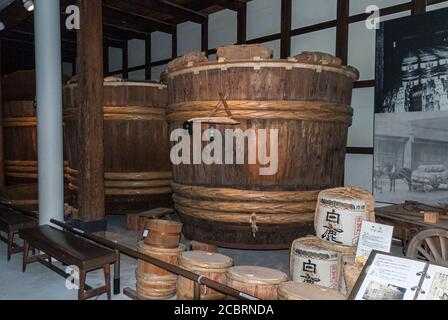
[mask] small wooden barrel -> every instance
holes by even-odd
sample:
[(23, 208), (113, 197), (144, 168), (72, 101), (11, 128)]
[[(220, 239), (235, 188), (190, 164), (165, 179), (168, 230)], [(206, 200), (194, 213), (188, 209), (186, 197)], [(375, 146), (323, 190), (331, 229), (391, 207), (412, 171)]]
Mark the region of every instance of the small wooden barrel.
[(148, 234), (144, 241), (147, 245), (164, 248), (177, 248), (181, 237), (182, 224), (178, 222), (165, 220), (154, 219), (147, 220), (145, 229), (148, 230)]
[(279, 284), (288, 281), (288, 276), (284, 273), (278, 270), (261, 267), (249, 266), (237, 266), (229, 269), (227, 273), (227, 285), (247, 294), (258, 298), (262, 300), (277, 300), (277, 288)]
[(172, 275), (160, 276), (136, 271), (136, 275), (137, 283), (136, 285), (138, 297), (145, 300), (166, 300), (171, 298), (176, 295), (176, 291), (177, 275)]
[(292, 246), (291, 255), (291, 273), (293, 281), (312, 284), (316, 284), (325, 287), (338, 290), (339, 288), (340, 264), (340, 255), (335, 251), (321, 247), (318, 239), (312, 238), (303, 238), (295, 241)]
[[(288, 249), (293, 240), (311, 233), (318, 192), (322, 190), (343, 185), (344, 167), (348, 129), (352, 121), (351, 103), (353, 83), (359, 76), (355, 69), (341, 65), (340, 59), (319, 53), (309, 53), (286, 59), (270, 59), (271, 50), (257, 46), (233, 46), (218, 49), (219, 60), (214, 61), (188, 56), (177, 59), (168, 67), (168, 90), (169, 102), (167, 117), (172, 130), (190, 128), (201, 121), (197, 136), (201, 136), (213, 125), (215, 133), (221, 132), (223, 145), (232, 144), (237, 151), (233, 136), (231, 143), (225, 135), (225, 130), (240, 130), (247, 133), (255, 132), (257, 142), (264, 141), (267, 150), (278, 150), (278, 167), (265, 175), (261, 171), (267, 167), (257, 160), (252, 163), (237, 164), (223, 157), (214, 163), (193, 164), (192, 158), (173, 168), (173, 200), (184, 225), (183, 233), (187, 238), (223, 247), (246, 249)], [(261, 129), (266, 129), (271, 138), (278, 132), (278, 141), (262, 138)], [(225, 96), (225, 103), (233, 117), (222, 107), (216, 111), (217, 103), (222, 103), (220, 94)], [(245, 159), (249, 148), (245, 142)], [(203, 143), (204, 150), (208, 143)]]
[(281, 300), (346, 300), (346, 297), (342, 294), (335, 290), (320, 286), (299, 282), (287, 282), (279, 285), (278, 290), (278, 299)]
[[(179, 264), (181, 267), (194, 273), (223, 284), (226, 284), (226, 271), (233, 265), (233, 261), (231, 258), (221, 254), (202, 251), (191, 251), (182, 253), (179, 258)], [(177, 295), (179, 300), (194, 300), (194, 282), (179, 275), (177, 290)], [(220, 300), (225, 299), (225, 295), (209, 288), (201, 284), (201, 300)]]
[(337, 188), (322, 191), (319, 195), (315, 218), (315, 229), (318, 237), (327, 242), (348, 247), (356, 247), (358, 242), (363, 220), (371, 221), (375, 221), (375, 217), (374, 213), (375, 207), (375, 199), (367, 190), (359, 188)]
[[(171, 264), (176, 265), (178, 264), (178, 257), (180, 253), (186, 250), (185, 246), (181, 244), (178, 248), (173, 249), (165, 248), (161, 248), (150, 246), (144, 243), (145, 242), (140, 242), (138, 246), (138, 252)], [(138, 260), (138, 270), (140, 273), (149, 274), (160, 276), (164, 276), (173, 275), (170, 272), (160, 268), (152, 264), (146, 262), (142, 260)]]
[(210, 245), (208, 244), (195, 241), (191, 241), (191, 247), (193, 251), (203, 251), (207, 252), (216, 253), (218, 249), (216, 246)]

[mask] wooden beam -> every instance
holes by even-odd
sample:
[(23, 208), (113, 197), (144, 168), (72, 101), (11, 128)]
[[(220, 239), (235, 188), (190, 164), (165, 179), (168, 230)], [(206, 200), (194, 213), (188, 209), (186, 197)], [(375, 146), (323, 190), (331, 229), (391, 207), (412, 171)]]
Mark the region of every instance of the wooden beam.
[(149, 19), (136, 14), (129, 13), (112, 6), (104, 5), (103, 8), (103, 22), (110, 25), (113, 25), (118, 28), (122, 28), (126, 30), (130, 30), (143, 33), (149, 33), (153, 31), (159, 31), (168, 33), (172, 33), (176, 29), (176, 25), (165, 23), (165, 22), (153, 19)]
[(129, 13), (136, 14), (146, 17), (153, 17), (162, 14), (167, 14), (179, 20), (192, 21), (192, 22), (201, 23), (206, 19), (207, 15), (187, 8), (171, 2), (163, 0), (125, 0), (127, 1), (119, 0), (105, 0), (105, 4), (109, 6), (113, 6), (118, 9), (120, 9)]
[(421, 14), (426, 12), (427, 4), (427, 0), (412, 0), (411, 13), (413, 15)]
[(122, 49), (122, 67), (123, 73), (122, 75), (123, 79), (128, 79), (129, 77), (129, 53), (128, 42), (125, 42), (125, 43)]
[(5, 24), (6, 30), (15, 28), (32, 16), (32, 12), (28, 12), (28, 11), (24, 9), (22, 0), (19, 1), (15, 0), (0, 12), (0, 20)]
[(4, 156), (3, 135), (3, 122), (2, 118), (3, 108), (2, 87), (2, 80), (3, 76), (2, 69), (2, 44), (0, 40), (0, 188), (2, 188), (5, 186), (4, 165)]
[(145, 79), (147, 80), (151, 80), (152, 76), (151, 70), (152, 54), (151, 49), (152, 51), (151, 38), (151, 34), (149, 34), (145, 40)]
[(79, 183), (78, 196), (78, 202), (79, 214), (82, 220), (87, 222), (105, 220), (104, 158), (103, 131), (103, 61), (102, 0), (78, 0), (81, 17), (81, 28), (77, 31), (78, 41), (78, 58), (77, 58), (79, 101), (78, 124), (78, 147), (79, 153), (78, 160), (79, 172), (78, 179)]
[(209, 48), (209, 40), (208, 42), (209, 34), (209, 21), (207, 16), (207, 19), (201, 23), (201, 50), (203, 51), (207, 51)]
[(205, 3), (206, 1), (209, 5), (210, 6), (217, 5), (223, 8), (228, 9), (239, 12), (243, 6), (246, 6), (246, 3), (238, 0), (206, 0)]
[(347, 147), (346, 153), (348, 154), (352, 154), (369, 155), (373, 155), (374, 153), (374, 148), (370, 147)]
[(247, 37), (247, 5), (245, 2), (237, 12), (237, 42), (238, 44), (242, 44), (246, 43)]
[(350, 0), (337, 0), (337, 14), (336, 37), (336, 56), (342, 59), (342, 64), (347, 65), (348, 63), (348, 49), (349, 27), (349, 18)]
[(281, 3), (281, 51), (280, 55), (282, 59), (288, 58), (291, 54), (291, 40), (292, 18), (292, 0), (282, 0)]

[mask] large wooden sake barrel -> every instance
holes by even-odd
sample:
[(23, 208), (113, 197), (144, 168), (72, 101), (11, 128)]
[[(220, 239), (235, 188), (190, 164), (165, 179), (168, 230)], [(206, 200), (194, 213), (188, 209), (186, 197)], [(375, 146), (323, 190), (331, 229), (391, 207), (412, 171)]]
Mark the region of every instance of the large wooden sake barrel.
[[(340, 65), (340, 60), (331, 56), (317, 53), (307, 53), (285, 60), (272, 60), (245, 47), (243, 54), (233, 55), (228, 49), (220, 56), (218, 61), (177, 61), (168, 68), (168, 85), (169, 97), (168, 118), (172, 129), (190, 128), (201, 121), (201, 133), (190, 136), (192, 140), (211, 129), (224, 135), (225, 129), (255, 130), (255, 140), (263, 140), (259, 129), (271, 130), (266, 136), (275, 135), (273, 129), (278, 130), (278, 143), (270, 143), (270, 138), (266, 138), (265, 151), (278, 149), (278, 170), (271, 175), (261, 175), (260, 169), (266, 167), (259, 160), (254, 164), (248, 164), (248, 143), (244, 147), (245, 164), (194, 164), (183, 163), (173, 167), (173, 187), (175, 206), (184, 224), (184, 235), (190, 239), (230, 248), (275, 249), (288, 248), (293, 240), (312, 232), (315, 206), (319, 190), (343, 185), (344, 167), (348, 129), (352, 121), (351, 101), (353, 84), (359, 75), (355, 69)], [(254, 59), (247, 59), (247, 52), (252, 52)], [(223, 137), (223, 143), (233, 144)], [(204, 149), (210, 142), (202, 142)], [(194, 160), (192, 150), (189, 163)], [(228, 105), (228, 113), (222, 105)], [(233, 56), (237, 56), (239, 60), (233, 60)]]
[(227, 285), (237, 290), (262, 300), (277, 300), (278, 285), (289, 280), (286, 274), (280, 271), (274, 269), (252, 266), (238, 266), (229, 269), (226, 275), (227, 279)]
[[(179, 266), (189, 271), (220, 283), (225, 284), (226, 282), (226, 273), (228, 269), (233, 266), (233, 259), (221, 254), (202, 251), (190, 251), (179, 254)], [(186, 278), (179, 276), (177, 288), (177, 295), (179, 300), (194, 300), (194, 282)], [(223, 300), (226, 296), (223, 294), (207, 287), (201, 284), (200, 289), (201, 300)]]
[[(170, 206), (171, 202), (171, 189), (172, 169), (169, 157), (169, 136), (165, 113), (167, 94), (165, 85), (153, 82), (145, 82), (123, 81), (114, 78), (104, 81), (104, 139), (106, 212), (112, 214), (135, 213), (151, 209)], [(78, 87), (76, 83), (68, 83), (64, 88), (64, 125), (66, 151), (70, 167), (69, 174), (69, 189), (76, 193), (78, 186), (78, 160), (77, 111), (79, 106), (77, 91)]]
[(6, 184), (10, 185), (30, 183), (32, 184), (37, 182), (37, 124), (35, 98), (36, 91), (35, 86), (35, 70), (28, 70), (24, 71), (18, 71), (2, 78), (2, 119), (4, 151), (4, 165)]

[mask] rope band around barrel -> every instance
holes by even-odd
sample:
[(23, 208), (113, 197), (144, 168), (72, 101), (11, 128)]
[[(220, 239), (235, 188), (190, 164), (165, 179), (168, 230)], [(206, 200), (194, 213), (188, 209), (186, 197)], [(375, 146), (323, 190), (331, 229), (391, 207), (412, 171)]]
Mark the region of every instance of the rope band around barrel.
[[(266, 101), (242, 100), (227, 100), (228, 109), (231, 111), (232, 117), (236, 120), (248, 120), (257, 119), (272, 120), (276, 119), (281, 120), (293, 120), (314, 121), (343, 123), (349, 126), (352, 124), (353, 109), (348, 106), (330, 103), (315, 102), (278, 100)], [(186, 121), (193, 118), (204, 118), (209, 117), (216, 107), (216, 101), (193, 101), (191, 102), (183, 102), (170, 105), (167, 110), (167, 120), (171, 122), (178, 121)], [(224, 117), (229, 116), (225, 110), (219, 110), (213, 115), (216, 117)]]

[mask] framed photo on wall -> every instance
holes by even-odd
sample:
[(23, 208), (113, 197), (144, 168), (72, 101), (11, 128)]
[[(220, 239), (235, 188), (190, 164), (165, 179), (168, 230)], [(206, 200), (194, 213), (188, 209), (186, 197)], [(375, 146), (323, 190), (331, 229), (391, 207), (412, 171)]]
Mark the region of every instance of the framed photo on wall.
[(377, 34), (375, 112), (374, 163), (374, 193), (378, 202), (397, 204), (409, 200), (419, 201), (434, 206), (444, 206), (448, 204), (448, 8), (422, 14), (383, 22)]

